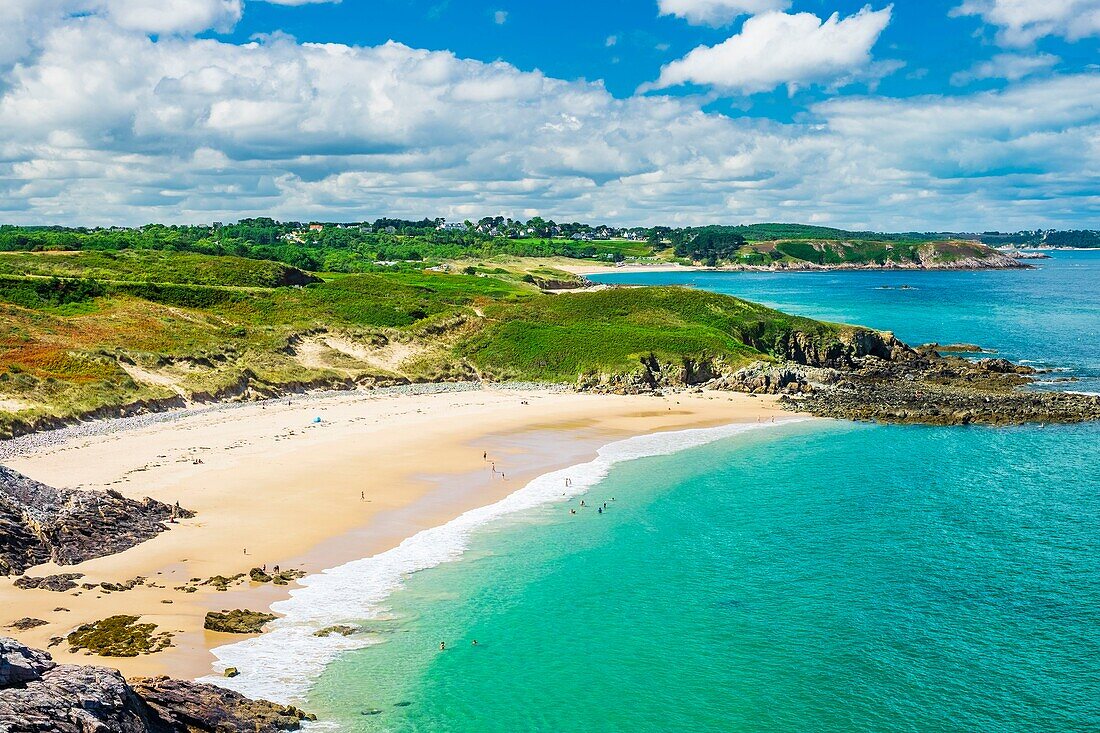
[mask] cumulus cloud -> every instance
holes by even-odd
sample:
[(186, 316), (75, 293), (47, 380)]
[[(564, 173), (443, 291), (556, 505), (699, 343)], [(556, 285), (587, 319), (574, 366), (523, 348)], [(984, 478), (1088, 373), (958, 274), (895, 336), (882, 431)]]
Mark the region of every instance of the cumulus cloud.
[(496, 10), (493, 15), (494, 22), (498, 25), (502, 25), (506, 23), (508, 16), (508, 12), (504, 10)]
[(121, 28), (156, 34), (194, 33), (212, 28), (221, 31), (228, 31), (240, 20), (242, 13), (242, 0), (90, 0), (84, 4), (90, 11), (98, 11), (105, 15)]
[(950, 79), (951, 85), (962, 86), (976, 80), (993, 79), (1004, 79), (1015, 81), (1038, 72), (1049, 70), (1060, 61), (1059, 57), (1051, 54), (1041, 53), (1036, 55), (998, 54), (988, 60), (975, 63), (970, 69), (953, 74)]
[(810, 108), (805, 119), (789, 124), (704, 113), (695, 99), (666, 96), (614, 98), (601, 84), (557, 79), (499, 62), (485, 63), (392, 43), (374, 47), (303, 43), (278, 34), (241, 44), (177, 34), (153, 38), (99, 14), (61, 19), (35, 31), (33, 44), (0, 68), (0, 221), (119, 224), (165, 221), (209, 222), (259, 214), (298, 219), (355, 220), (386, 214), (461, 219), (495, 213), (629, 223), (693, 224), (720, 221), (807, 221), (881, 229), (1019, 228), (1046, 225), (1085, 225), (1099, 215), (1100, 166), (1100, 73), (1024, 81), (1004, 91), (945, 97), (836, 99)]
[(699, 46), (680, 59), (664, 66), (657, 81), (642, 90), (661, 89), (689, 83), (711, 86), (724, 91), (747, 94), (769, 91), (785, 83), (792, 92), (798, 87), (818, 83), (837, 83), (876, 71), (870, 51), (890, 21), (893, 6), (876, 11), (867, 6), (853, 15), (842, 19), (835, 13), (825, 21), (810, 13), (791, 14), (770, 12), (747, 19), (738, 34), (715, 46)]
[(754, 15), (770, 11), (784, 10), (790, 7), (790, 0), (658, 0), (659, 11), (661, 15), (670, 15), (682, 18), (693, 24), (703, 24), (717, 26), (725, 25), (742, 15)]
[(1000, 44), (1008, 46), (1026, 46), (1045, 36), (1060, 36), (1072, 41), (1091, 36), (1100, 35), (1100, 0), (965, 0), (951, 12), (956, 16), (979, 16), (985, 23), (998, 27), (997, 39)]

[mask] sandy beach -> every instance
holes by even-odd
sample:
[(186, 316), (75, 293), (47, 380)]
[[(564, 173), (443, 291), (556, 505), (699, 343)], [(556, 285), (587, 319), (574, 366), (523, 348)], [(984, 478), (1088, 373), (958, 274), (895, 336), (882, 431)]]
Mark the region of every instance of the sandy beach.
[(314, 395), (203, 411), (144, 426), (43, 443), (5, 459), (7, 466), (52, 486), (117, 491), (137, 499), (148, 496), (195, 511), (197, 517), (180, 522), (151, 541), (115, 555), (65, 567), (44, 565), (29, 570), (30, 577), (60, 572), (83, 572), (82, 583), (123, 582), (141, 575), (151, 582), (123, 592), (77, 589), (62, 593), (14, 588), (12, 578), (0, 579), (0, 627), (27, 616), (49, 622), (29, 631), (2, 630), (40, 649), (80, 625), (125, 612), (174, 634), (172, 648), (133, 658), (101, 658), (70, 654), (64, 642), (50, 650), (57, 660), (116, 666), (129, 676), (161, 674), (192, 678), (211, 672), (210, 649), (245, 637), (203, 631), (206, 611), (238, 608), (264, 610), (295, 587), (242, 582), (223, 592), (206, 585), (191, 593), (176, 589), (192, 579), (234, 575), (258, 566), (293, 568), (310, 573), (390, 549), (420, 530), (442, 524), (469, 509), (497, 501), (539, 474), (591, 459), (599, 446), (631, 435), (734, 423), (790, 419), (770, 398), (724, 393), (678, 394), (663, 397), (594, 395), (536, 390), (491, 389), (398, 396), (361, 392)]
[(557, 265), (561, 269), (576, 275), (584, 275), (623, 272), (643, 273), (648, 272), (688, 272), (706, 270), (712, 270), (716, 268), (705, 268), (698, 266), (687, 266), (676, 263), (660, 264), (625, 264), (620, 266), (601, 264), (590, 264), (586, 263), (578, 265), (569, 264)]

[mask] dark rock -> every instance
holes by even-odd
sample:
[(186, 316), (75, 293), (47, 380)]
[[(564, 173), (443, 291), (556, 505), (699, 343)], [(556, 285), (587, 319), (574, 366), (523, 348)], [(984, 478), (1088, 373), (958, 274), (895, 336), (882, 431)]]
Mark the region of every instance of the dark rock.
[(40, 619), (28, 617), (23, 618), (18, 620), (9, 625), (9, 628), (13, 628), (20, 631), (25, 631), (49, 624), (47, 621)]
[(816, 383), (812, 393), (797, 397), (783, 397), (782, 404), (786, 407), (824, 417), (910, 424), (955, 425), (1014, 425), (1032, 423), (1075, 423), (1100, 420), (1100, 396), (1020, 389), (1029, 383), (1034, 370), (1002, 359), (990, 359), (973, 362), (955, 357), (944, 357), (931, 350), (912, 358), (893, 361), (871, 358), (861, 359), (854, 368), (843, 370), (814, 370), (812, 377)]
[(56, 592), (64, 592), (77, 587), (77, 583), (73, 582), (85, 576), (81, 573), (67, 573), (40, 577), (21, 576), (14, 581), (14, 586), (23, 589), (41, 589)]
[(346, 637), (356, 633), (357, 628), (345, 625), (334, 625), (316, 631), (313, 635), (317, 637), (327, 637), (334, 634), (338, 634)]
[(240, 573), (228, 577), (220, 575), (213, 576), (200, 584), (205, 585), (209, 585), (214, 586), (217, 591), (227, 591), (228, 587), (237, 584), (245, 577), (245, 573)]
[(271, 582), (272, 578), (273, 577), (260, 568), (252, 568), (249, 572), (249, 576), (252, 582), (263, 583)]
[(214, 612), (207, 612), (203, 627), (208, 630), (227, 633), (244, 634), (261, 633), (265, 624), (278, 618), (272, 614), (248, 610), (238, 609), (230, 611)]
[(139, 616), (117, 615), (89, 624), (82, 625), (65, 637), (73, 650), (84, 649), (101, 656), (112, 657), (130, 657), (158, 652), (171, 645), (171, 634), (164, 632), (157, 632), (157, 625), (150, 623), (138, 624)]
[(178, 681), (166, 678), (140, 679), (127, 683), (118, 671), (98, 667), (56, 664), (46, 652), (31, 649), (11, 639), (0, 638), (0, 729), (7, 733), (272, 733), (300, 728), (301, 721), (315, 719), (297, 708), (248, 699), (235, 692), (200, 683)]
[(993, 359), (981, 359), (974, 364), (979, 368), (991, 372), (1001, 374), (1016, 374), (1029, 375), (1037, 373), (1037, 370), (1028, 366), (1015, 364), (1006, 359), (1000, 358)]
[(123, 551), (154, 537), (167, 529), (166, 522), (174, 516), (191, 517), (193, 513), (147, 498), (141, 501), (129, 499), (115, 491), (97, 492), (53, 488), (32, 480), (8, 468), (0, 466), (0, 575), (20, 574), (30, 567), (51, 561), (61, 565), (69, 565)]

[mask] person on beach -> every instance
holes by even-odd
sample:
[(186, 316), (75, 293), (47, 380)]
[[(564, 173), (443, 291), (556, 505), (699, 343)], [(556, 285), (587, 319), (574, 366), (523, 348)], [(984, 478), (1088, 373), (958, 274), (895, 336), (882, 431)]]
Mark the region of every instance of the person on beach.
[(365, 492), (361, 491), (361, 501), (365, 501)]
[(483, 461), (487, 460), (487, 451), (486, 451), (484, 452), (483, 453)]

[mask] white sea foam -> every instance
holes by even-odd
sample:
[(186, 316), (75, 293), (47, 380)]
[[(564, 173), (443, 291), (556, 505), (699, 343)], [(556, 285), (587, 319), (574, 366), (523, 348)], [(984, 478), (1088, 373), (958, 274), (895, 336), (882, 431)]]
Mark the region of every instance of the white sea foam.
[[(564, 501), (585, 493), (602, 480), (614, 464), (644, 457), (664, 455), (713, 442), (770, 424), (740, 424), (637, 436), (603, 446), (593, 461), (541, 475), (497, 503), (471, 510), (444, 525), (421, 531), (391, 550), (303, 578), (289, 599), (274, 604), (271, 609), (283, 616), (270, 624), (270, 630), (261, 636), (213, 649), (218, 671), (235, 666), (241, 675), (231, 678), (212, 675), (201, 680), (239, 691), (246, 695), (284, 703), (300, 702), (327, 665), (342, 652), (371, 645), (376, 641), (364, 635), (318, 637), (313, 634), (324, 627), (340, 624), (354, 625), (385, 617), (384, 600), (402, 586), (408, 575), (458, 559), (467, 548), (472, 531), (492, 521), (548, 503)], [(794, 419), (776, 424), (787, 424), (801, 420)]]

